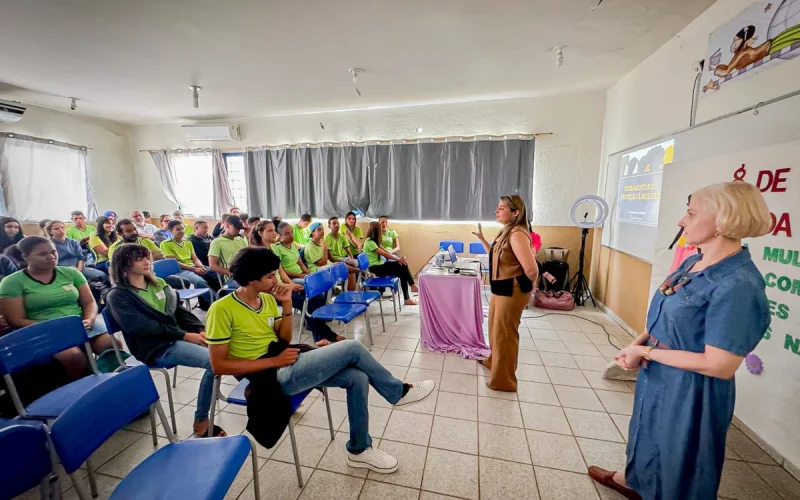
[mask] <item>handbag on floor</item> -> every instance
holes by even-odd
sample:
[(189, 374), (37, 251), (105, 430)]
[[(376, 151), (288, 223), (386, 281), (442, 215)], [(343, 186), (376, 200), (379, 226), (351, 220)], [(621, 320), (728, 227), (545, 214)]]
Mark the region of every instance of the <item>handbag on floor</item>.
[[(569, 311), (573, 310), (575, 306), (574, 298), (569, 291), (555, 290), (536, 290), (533, 296), (533, 306), (542, 309)], [(548, 284), (544, 281), (544, 287), (547, 288)]]

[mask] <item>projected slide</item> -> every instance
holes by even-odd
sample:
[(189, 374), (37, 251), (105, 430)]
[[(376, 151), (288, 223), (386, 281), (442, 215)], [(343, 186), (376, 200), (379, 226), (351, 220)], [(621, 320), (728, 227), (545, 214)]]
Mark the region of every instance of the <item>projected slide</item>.
[(616, 216), (616, 221), (653, 226), (657, 226), (664, 166), (672, 162), (674, 151), (674, 140), (670, 139), (661, 143), (654, 145), (626, 154), (622, 157), (618, 193)]

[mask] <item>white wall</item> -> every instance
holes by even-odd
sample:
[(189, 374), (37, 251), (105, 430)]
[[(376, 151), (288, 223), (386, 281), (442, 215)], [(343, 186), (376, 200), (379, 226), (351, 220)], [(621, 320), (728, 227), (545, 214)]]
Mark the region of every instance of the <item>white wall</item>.
[[(136, 185), (128, 141), (129, 127), (113, 122), (38, 107), (29, 106), (21, 121), (14, 124), (0, 124), (0, 131), (11, 132), (91, 147), (87, 153), (90, 182), (99, 212), (114, 210), (120, 214), (128, 212), (136, 206), (137, 198)], [(62, 214), (53, 214), (52, 217), (67, 217), (71, 209)]]
[[(537, 137), (534, 177), (534, 223), (541, 225), (571, 225), (568, 212), (573, 200), (583, 194), (594, 192), (598, 171), (597, 160), (599, 156), (605, 96), (602, 90), (572, 95), (393, 108), (233, 120), (228, 121), (241, 124), (242, 143), (216, 143), (203, 145), (223, 148), (308, 142), (333, 142), (422, 137), (493, 135), (516, 133), (554, 132), (552, 136)], [(137, 150), (149, 149), (199, 147), (184, 140), (178, 123), (133, 127), (131, 141), (141, 206), (153, 213), (173, 210), (174, 206), (163, 195), (150, 156)], [(422, 133), (416, 133), (416, 127), (422, 127)]]

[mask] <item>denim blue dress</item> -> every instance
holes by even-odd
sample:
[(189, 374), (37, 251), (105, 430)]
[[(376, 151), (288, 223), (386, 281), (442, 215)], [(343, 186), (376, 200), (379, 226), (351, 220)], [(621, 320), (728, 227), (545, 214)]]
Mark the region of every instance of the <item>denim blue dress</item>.
[[(725, 456), (726, 434), (732, 419), (735, 401), (735, 379), (724, 380), (652, 362), (638, 374), (633, 412), (630, 422), (627, 452), (626, 480), (645, 500), (695, 500), (716, 499)], [(685, 284), (668, 296), (656, 291), (649, 308), (646, 326), (651, 336), (671, 349), (702, 353), (706, 346), (713, 346), (743, 357), (756, 347), (771, 322), (764, 280), (745, 247), (739, 252), (699, 272), (687, 273), (703, 254), (690, 257), (667, 280), (676, 283), (683, 278)]]

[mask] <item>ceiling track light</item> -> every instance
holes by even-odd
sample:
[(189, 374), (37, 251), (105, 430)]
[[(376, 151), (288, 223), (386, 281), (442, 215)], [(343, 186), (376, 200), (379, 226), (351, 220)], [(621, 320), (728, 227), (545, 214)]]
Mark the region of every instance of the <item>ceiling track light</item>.
[(70, 110), (72, 111), (76, 111), (77, 107), (77, 98), (71, 98), (70, 105)]
[(351, 74), (355, 93), (359, 96), (363, 95), (362, 94), (357, 85), (358, 83), (358, 75), (365, 72), (365, 70), (361, 68), (356, 67), (354, 68), (349, 68), (348, 72)]
[(188, 87), (192, 90), (193, 102), (193, 106), (195, 109), (199, 108), (199, 93), (198, 91), (202, 88), (199, 86), (195, 85), (191, 85)]
[(564, 59), (563, 50), (563, 46), (557, 46), (552, 49), (556, 57), (556, 67), (559, 68), (563, 65)]

